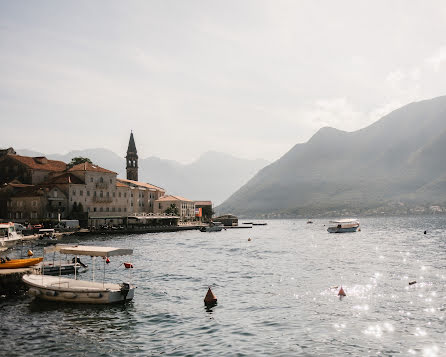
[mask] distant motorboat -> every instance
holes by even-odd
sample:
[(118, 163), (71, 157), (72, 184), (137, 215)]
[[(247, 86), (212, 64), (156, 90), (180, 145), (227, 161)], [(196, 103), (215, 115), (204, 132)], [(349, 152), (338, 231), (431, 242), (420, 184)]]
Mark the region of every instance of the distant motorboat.
[(6, 258), (0, 258), (0, 269), (12, 269), (29, 267), (37, 264), (43, 261), (43, 257), (39, 257), (37, 258), (13, 259)]
[(312, 220), (308, 220), (306, 223), (308, 224), (312, 224), (314, 222)]
[(327, 230), (330, 233), (341, 233), (356, 232), (359, 227), (359, 221), (356, 219), (341, 219), (343, 220), (339, 220), (329, 221), (330, 225)]
[(223, 224), (220, 222), (211, 222), (209, 226), (205, 226), (200, 228), (200, 231), (203, 232), (218, 232), (222, 230), (223, 228)]

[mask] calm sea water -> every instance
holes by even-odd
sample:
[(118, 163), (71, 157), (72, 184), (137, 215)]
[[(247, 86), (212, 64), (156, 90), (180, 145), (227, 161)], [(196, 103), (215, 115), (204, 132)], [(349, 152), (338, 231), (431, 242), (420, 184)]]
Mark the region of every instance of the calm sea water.
[[(138, 287), (133, 301), (124, 305), (104, 306), (75, 305), (36, 302), (26, 295), (0, 298), (0, 355), (91, 356), (259, 356), (263, 355), (284, 356), (389, 355), (446, 356), (446, 216), (437, 217), (367, 218), (361, 220), (362, 232), (346, 234), (327, 234), (324, 220), (315, 220), (313, 225), (301, 220), (272, 220), (265, 226), (211, 233), (195, 231), (110, 237), (101, 236), (77, 240), (84, 244), (107, 245), (134, 248), (134, 255), (129, 259), (134, 263), (131, 279)], [(109, 280), (128, 280), (129, 272), (120, 265), (125, 259), (115, 257), (107, 268)], [(209, 285), (218, 299), (218, 305), (208, 311), (202, 302)], [(340, 300), (334, 287), (342, 285), (347, 296)], [(91, 271), (83, 274), (83, 278), (91, 278)], [(418, 283), (409, 286), (414, 279)]]

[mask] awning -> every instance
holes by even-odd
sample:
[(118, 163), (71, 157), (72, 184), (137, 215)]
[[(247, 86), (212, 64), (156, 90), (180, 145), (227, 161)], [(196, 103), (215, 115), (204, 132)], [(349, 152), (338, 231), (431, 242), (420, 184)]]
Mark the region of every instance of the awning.
[(59, 252), (62, 254), (83, 255), (90, 256), (97, 256), (106, 257), (126, 255), (133, 255), (133, 249), (121, 248), (110, 247), (90, 246), (67, 245), (63, 244), (58, 244), (51, 247), (45, 247), (44, 249), (45, 253), (55, 252)]

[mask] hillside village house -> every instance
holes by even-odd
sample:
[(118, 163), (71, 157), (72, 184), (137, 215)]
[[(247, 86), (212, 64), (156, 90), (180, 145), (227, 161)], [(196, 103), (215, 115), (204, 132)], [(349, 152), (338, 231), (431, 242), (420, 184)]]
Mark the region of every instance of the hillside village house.
[(130, 139), (127, 155), (127, 179), (117, 178), (117, 173), (87, 162), (68, 168), (66, 164), (60, 161), (50, 160), (44, 157), (28, 157), (17, 155), (13, 149), (0, 150), (0, 179), (2, 184), (0, 188), (0, 218), (11, 220), (23, 221), (70, 218), (76, 217), (80, 219), (88, 220), (88, 225), (95, 225), (99, 222), (106, 223), (118, 223), (130, 216), (164, 215), (167, 208), (173, 203), (177, 206), (182, 220), (192, 220), (195, 216), (193, 201), (177, 196), (165, 196), (165, 190), (154, 185), (137, 181), (138, 173), (138, 158), (132, 132)]

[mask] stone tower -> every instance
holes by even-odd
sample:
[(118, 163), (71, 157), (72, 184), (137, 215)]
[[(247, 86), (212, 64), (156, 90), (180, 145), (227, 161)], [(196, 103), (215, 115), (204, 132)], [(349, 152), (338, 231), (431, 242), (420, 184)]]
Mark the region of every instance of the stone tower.
[(130, 180), (138, 181), (138, 158), (137, 151), (132, 131), (131, 133), (126, 157), (126, 165), (127, 179)]

